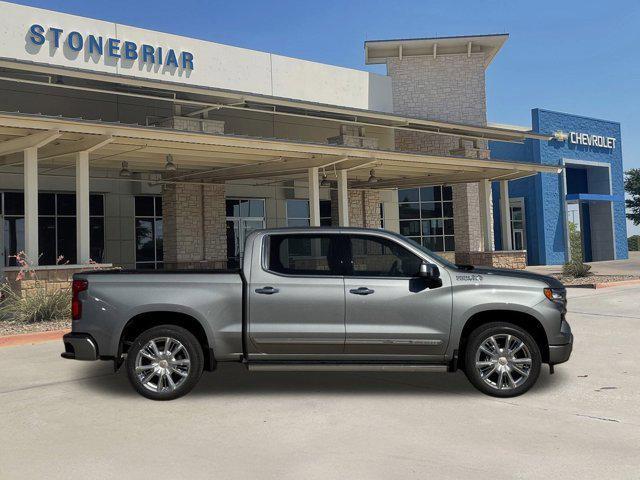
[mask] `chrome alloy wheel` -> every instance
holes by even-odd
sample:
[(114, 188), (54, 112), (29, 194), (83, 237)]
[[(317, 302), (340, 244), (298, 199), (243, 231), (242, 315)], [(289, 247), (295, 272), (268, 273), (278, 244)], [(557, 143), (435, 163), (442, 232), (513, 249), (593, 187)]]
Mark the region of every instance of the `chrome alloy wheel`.
[(498, 390), (507, 390), (514, 389), (523, 384), (530, 375), (532, 363), (531, 352), (524, 342), (516, 336), (511, 334), (495, 334), (481, 342), (475, 356), (475, 366), (484, 382), (491, 387)]
[(191, 363), (188, 352), (181, 342), (171, 337), (163, 337), (150, 340), (137, 352), (135, 363), (135, 375), (142, 385), (147, 389), (153, 392), (171, 392), (177, 389), (187, 380), (191, 367)]

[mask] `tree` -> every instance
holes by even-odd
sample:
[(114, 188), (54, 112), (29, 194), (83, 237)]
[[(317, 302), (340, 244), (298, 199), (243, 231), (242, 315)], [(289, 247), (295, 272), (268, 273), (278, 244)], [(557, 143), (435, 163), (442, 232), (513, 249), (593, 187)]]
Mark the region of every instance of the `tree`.
[(634, 235), (628, 238), (628, 247), (629, 251), (639, 251), (640, 249), (640, 235)]
[(634, 168), (625, 172), (625, 180), (624, 184), (625, 190), (632, 198), (626, 200), (626, 206), (629, 211), (626, 215), (635, 225), (640, 225), (640, 168)]

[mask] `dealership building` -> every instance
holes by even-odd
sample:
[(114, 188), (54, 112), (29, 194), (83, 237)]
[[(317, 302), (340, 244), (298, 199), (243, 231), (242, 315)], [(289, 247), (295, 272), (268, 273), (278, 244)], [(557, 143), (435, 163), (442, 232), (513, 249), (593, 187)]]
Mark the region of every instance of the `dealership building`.
[(257, 228), (310, 225), (381, 227), (401, 233), (457, 262), (517, 268), (530, 264), (561, 264), (569, 259), (569, 221), (581, 236), (581, 253), (586, 260), (627, 259), (620, 126), (615, 123), (534, 108), (531, 126), (522, 127), (488, 123), (486, 113), (485, 71), (508, 38), (507, 34), (366, 41), (362, 57), (366, 64), (386, 64), (386, 76), (49, 11), (0, 1), (0, 212), (4, 218), (4, 273), (10, 278), (17, 271), (15, 255), (22, 250), (43, 279), (64, 282), (72, 272), (100, 263), (132, 268), (216, 268), (239, 265), (246, 235)]

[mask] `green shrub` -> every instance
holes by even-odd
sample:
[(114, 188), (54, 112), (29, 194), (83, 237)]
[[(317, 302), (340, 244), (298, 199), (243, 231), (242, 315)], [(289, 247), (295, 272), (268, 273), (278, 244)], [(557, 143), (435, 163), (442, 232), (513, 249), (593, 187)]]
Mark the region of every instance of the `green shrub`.
[(629, 251), (639, 251), (640, 249), (640, 235), (634, 235), (628, 238), (628, 247)]
[(581, 261), (570, 261), (563, 265), (562, 273), (564, 276), (577, 278), (589, 276), (590, 274), (591, 266), (586, 264)]
[(19, 293), (12, 290), (8, 284), (3, 284), (0, 288), (2, 299), (0, 303), (0, 320), (28, 323), (59, 321), (71, 318), (71, 294), (69, 289), (60, 290), (47, 292), (44, 286), (39, 286), (30, 291), (24, 296)]

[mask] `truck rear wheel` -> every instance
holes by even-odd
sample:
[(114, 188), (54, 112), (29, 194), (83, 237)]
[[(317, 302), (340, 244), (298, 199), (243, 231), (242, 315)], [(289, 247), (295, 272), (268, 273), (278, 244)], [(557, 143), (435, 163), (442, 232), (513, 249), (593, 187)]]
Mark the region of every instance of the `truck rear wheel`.
[(478, 327), (470, 334), (465, 351), (465, 373), (472, 384), (482, 392), (492, 396), (501, 397), (511, 397), (523, 394), (534, 385), (539, 375), (542, 361), (539, 347), (531, 335), (523, 329), (513, 324), (504, 322), (494, 322)]
[(202, 374), (204, 361), (202, 349), (197, 339), (186, 329), (172, 325), (161, 325), (142, 332), (134, 341), (127, 354), (126, 366), (129, 379), (134, 388), (142, 395), (152, 400), (170, 400), (183, 396), (193, 389)]

